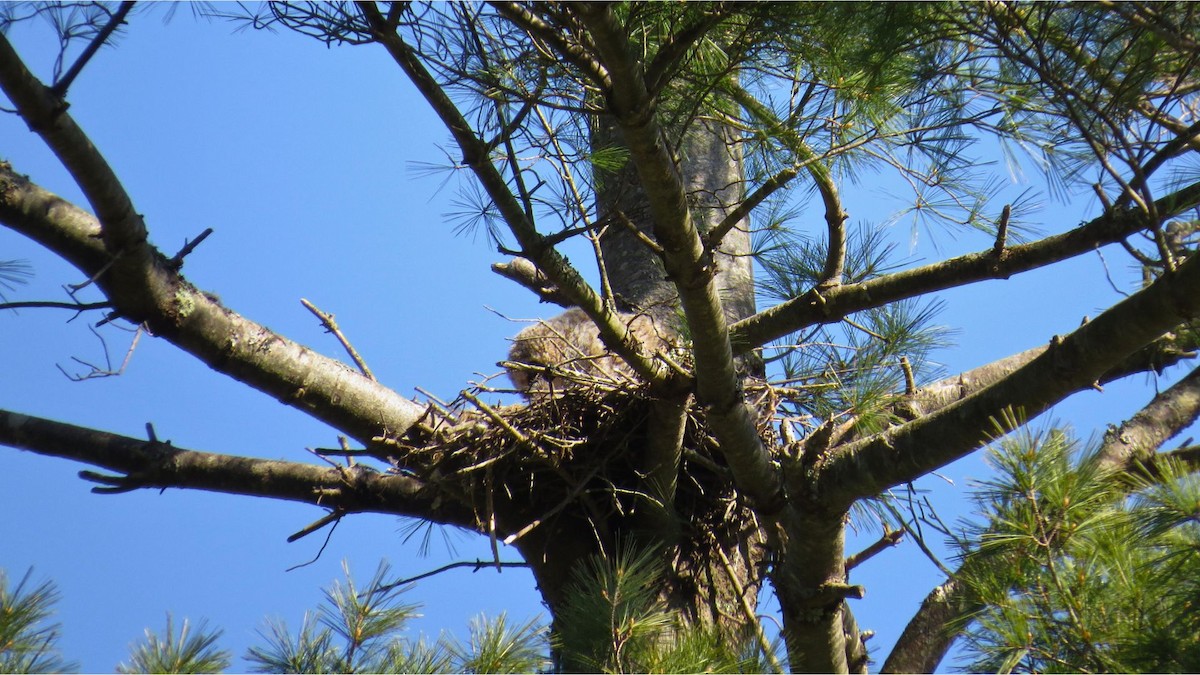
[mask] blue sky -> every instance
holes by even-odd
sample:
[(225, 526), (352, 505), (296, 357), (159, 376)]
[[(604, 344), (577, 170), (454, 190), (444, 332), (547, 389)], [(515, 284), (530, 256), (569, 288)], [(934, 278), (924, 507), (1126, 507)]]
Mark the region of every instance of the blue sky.
[[(343, 358), (340, 347), (299, 303), (301, 297), (332, 313), (381, 381), (408, 395), (416, 385), (445, 398), (492, 373), (521, 324), (506, 320), (552, 315), (553, 309), (487, 269), (500, 258), (481, 236), (456, 235), (448, 218), (462, 176), (429, 175), (415, 167), (455, 155), (447, 133), (379, 47), (328, 48), (299, 36), (234, 30), (229, 24), (195, 21), (184, 11), (167, 24), (159, 11), (136, 14), (116, 48), (103, 50), (70, 90), (70, 112), (114, 166), (161, 250), (170, 255), (209, 226), (216, 232), (187, 259), (185, 276), (242, 314), (327, 355)], [(361, 581), (385, 558), (397, 576), (417, 575), (451, 561), (489, 557), (487, 541), (458, 531), (432, 531), (427, 552), (395, 517), (362, 514), (343, 521), (316, 563), (286, 572), (318, 555), (324, 532), (288, 545), (284, 539), (324, 513), (313, 507), (181, 490), (98, 496), (76, 474), (83, 466), (0, 447), (0, 568), (16, 579), (28, 569), (60, 586), (64, 652), (86, 671), (111, 671), (147, 627), (162, 629), (166, 612), (224, 628), (223, 646), (235, 653), (234, 670), (266, 616), (282, 617), (295, 627), (348, 560)], [(57, 370), (86, 371), (73, 357), (96, 363), (123, 358), (132, 336), (112, 327), (100, 330), (104, 345), (87, 328), (87, 320), (58, 309), (0, 313), (0, 407), (142, 438), (148, 421), (162, 438), (189, 449), (306, 461), (305, 448), (335, 446), (337, 432), (204, 366), (165, 342), (143, 337), (121, 377), (72, 383)], [(958, 347), (937, 355), (951, 373), (1042, 343), (1117, 300), (1095, 255), (1052, 269), (945, 293), (941, 322), (958, 329)], [(425, 604), (419, 630), (464, 634), (469, 617), (506, 611), (519, 621), (543, 612), (531, 576), (521, 569), (450, 572), (423, 582), (405, 599)], [(878, 631), (872, 646), (881, 659), (939, 574), (907, 543), (856, 569), (853, 581), (867, 585), (867, 598), (854, 606), (860, 625)], [(1053, 413), (1085, 436), (1136, 411), (1154, 392), (1151, 379), (1139, 377), (1077, 396)], [(0, 157), (43, 186), (86, 207), (68, 175), (18, 117), (0, 114)], [(0, 228), (0, 259), (25, 258), (37, 271), (33, 282), (7, 295), (15, 299), (64, 299), (62, 285), (82, 281), (78, 272), (19, 236)], [(925, 481), (949, 521), (962, 514), (970, 481), (986, 472), (979, 458), (970, 458)], [(900, 222), (893, 233), (913, 263), (991, 246), (982, 234), (939, 235), (936, 250), (927, 231), (910, 248), (910, 228)], [(9, 36), (35, 73), (49, 81), (56, 46), (51, 33), (37, 25), (17, 27)], [(842, 188), (853, 221), (883, 222), (899, 205), (875, 182)], [(1095, 199), (1089, 191), (1065, 202), (1049, 202), (1035, 217), (1044, 233), (1062, 231), (1094, 213)], [(1124, 258), (1109, 255), (1113, 275), (1132, 283)], [(1034, 176), (1011, 187), (1012, 194), (1044, 185)], [(802, 212), (819, 225), (819, 204)]]

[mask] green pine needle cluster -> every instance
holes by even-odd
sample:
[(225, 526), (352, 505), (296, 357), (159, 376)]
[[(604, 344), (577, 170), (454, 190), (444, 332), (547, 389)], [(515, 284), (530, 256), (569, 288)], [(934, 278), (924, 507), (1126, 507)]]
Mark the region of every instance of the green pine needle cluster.
[(382, 563), (365, 589), (357, 588), (347, 569), (347, 581), (336, 583), (325, 592), (325, 601), (316, 613), (306, 615), (298, 633), (292, 635), (283, 621), (272, 621), (261, 635), (266, 644), (251, 648), (247, 656), (255, 672), (289, 672), (320, 673), (330, 672), (427, 673), (449, 672), (484, 673), (533, 672), (544, 670), (547, 664), (544, 629), (534, 620), (513, 627), (503, 614), (491, 621), (481, 616), (471, 623), (468, 640), (464, 642), (445, 635), (432, 642), (421, 636), (413, 638), (406, 635), (410, 622), (418, 616), (419, 606), (400, 602), (406, 587), (387, 584), (389, 567)]
[(59, 596), (55, 585), (48, 581), (30, 587), (31, 569), (11, 589), (4, 571), (0, 569), (0, 673), (43, 673), (60, 672), (75, 667), (60, 656), (57, 643), (60, 637), (60, 625), (48, 621), (53, 613), (52, 608)]
[(747, 639), (732, 639), (713, 627), (682, 625), (677, 614), (669, 611), (661, 598), (661, 556), (655, 549), (639, 549), (627, 544), (611, 558), (595, 558), (579, 568), (567, 603), (556, 618), (555, 642), (564, 672), (647, 673), (697, 672), (772, 672), (771, 659)]
[(1026, 428), (1000, 443), (993, 456), (998, 475), (984, 484), (976, 496), (984, 519), (967, 529), (962, 576), (981, 606), (966, 629), (965, 669), (972, 672), (1194, 672), (1200, 669), (1200, 483), (1182, 467), (1163, 461), (1137, 479), (1106, 470), (1094, 451), (1085, 451), (1075, 439), (1059, 429), (1037, 431)]
[[(801, 421), (801, 436), (827, 420), (855, 416), (857, 432), (872, 433), (883, 429), (894, 420), (889, 407), (905, 392), (906, 384), (901, 358), (907, 361), (919, 386), (940, 375), (940, 367), (930, 358), (937, 349), (950, 345), (953, 332), (935, 321), (942, 305), (936, 300), (910, 300), (853, 314), (846, 321), (820, 326), (779, 339), (765, 353), (766, 361), (777, 368), (776, 384), (792, 394), (783, 404), (787, 417)], [(759, 289), (768, 302), (804, 294), (818, 282), (826, 255), (824, 245), (777, 230), (760, 239), (758, 259), (762, 273)], [(884, 230), (859, 227), (848, 238), (845, 277), (852, 284), (884, 274), (892, 265), (893, 246), (885, 242)]]
[[(597, 559), (581, 567), (553, 647), (546, 628), (537, 618), (514, 624), (503, 614), (490, 619), (482, 615), (471, 621), (465, 641), (445, 633), (435, 640), (406, 634), (420, 607), (400, 601), (408, 587), (387, 583), (389, 567), (382, 563), (366, 588), (358, 588), (350, 575), (326, 590), (323, 605), (306, 615), (297, 633), (292, 633), (283, 621), (268, 621), (260, 636), (263, 642), (245, 654), (252, 673), (524, 673), (553, 671), (552, 651), (561, 670), (608, 672), (774, 672), (779, 661), (778, 654), (765, 655), (752, 639), (730, 639), (713, 627), (683, 626), (658, 598), (660, 554), (627, 548), (610, 561)], [(0, 572), (0, 673), (67, 672), (77, 667), (58, 655), (59, 626), (47, 623), (58, 595), (50, 581), (29, 589), (28, 574), (10, 591)], [(129, 658), (114, 669), (120, 673), (218, 673), (231, 667), (231, 654), (217, 646), (223, 631), (184, 619), (178, 627), (169, 613), (164, 633), (147, 630), (144, 639), (131, 647)], [(781, 651), (778, 641), (770, 649)]]
[(223, 632), (219, 629), (209, 629), (203, 620), (193, 627), (185, 618), (177, 634), (174, 629), (172, 617), (168, 614), (165, 634), (161, 636), (147, 629), (144, 641), (132, 648), (128, 663), (118, 664), (116, 671), (123, 674), (144, 673), (219, 673), (230, 666), (230, 653), (215, 646)]

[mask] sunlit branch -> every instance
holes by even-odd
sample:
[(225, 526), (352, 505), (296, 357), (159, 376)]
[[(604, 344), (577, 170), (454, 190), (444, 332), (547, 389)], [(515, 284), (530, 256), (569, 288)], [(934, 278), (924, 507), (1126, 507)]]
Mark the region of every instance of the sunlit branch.
[(527, 7), (515, 2), (492, 2), (491, 4), (500, 14), (532, 36), (548, 45), (563, 59), (575, 66), (597, 86), (602, 87), (607, 86), (608, 76), (604, 67), (593, 59), (585, 48), (563, 38), (563, 33), (549, 25)]
[(121, 474), (109, 477), (89, 472), (92, 478), (109, 486), (103, 490), (183, 488), (294, 501), (337, 509), (347, 513), (374, 512), (428, 518), (448, 524), (475, 528), (473, 511), (411, 477), (376, 472), (365, 467), (325, 467), (293, 462), (251, 458), (188, 450), (155, 440), (142, 440), (7, 411), (0, 411), (0, 444), (47, 455), (83, 462)]
[(1114, 2), (1110, 0), (1100, 0), (1099, 4), (1111, 11), (1124, 17), (1132, 22), (1151, 30), (1162, 39), (1176, 49), (1182, 52), (1193, 52), (1200, 51), (1200, 46), (1195, 37), (1182, 32), (1165, 22), (1161, 16), (1154, 12), (1153, 3)]
[[(734, 324), (730, 331), (739, 352), (759, 347), (788, 334), (813, 325), (837, 322), (854, 312), (987, 279), (1002, 279), (1091, 251), (1101, 246), (1118, 242), (1148, 226), (1141, 213), (1116, 209), (1070, 231), (1027, 244), (1007, 246), (1003, 257), (998, 260), (990, 250), (957, 257), (936, 263), (818, 292), (814, 291), (780, 304)], [(1157, 200), (1156, 209), (1161, 218), (1170, 218), (1200, 203), (1200, 181)]]
[[(110, 302), (133, 321), (146, 321), (156, 336), (166, 339), (215, 369), (313, 416), (365, 442), (381, 434), (381, 428), (401, 434), (426, 413), (424, 407), (360, 375), (339, 362), (316, 353), (223, 307), (214, 297), (191, 286), (165, 264), (167, 259), (148, 246), (146, 267), (109, 268), (110, 260), (98, 236), (101, 227), (94, 217), (15, 173), (9, 165), (0, 164), (0, 223), (38, 242), (88, 275), (99, 275), (103, 270)], [(136, 277), (135, 284), (122, 278), (115, 292), (110, 277), (118, 272)], [(132, 302), (137, 312), (126, 309)]]
[(67, 112), (65, 102), (31, 74), (4, 35), (0, 33), (0, 86), (30, 128), (40, 135), (76, 181), (95, 211), (102, 226), (102, 236), (108, 250), (114, 255), (144, 243), (147, 235), (141, 216), (136, 212), (129, 196), (107, 162)]
[(1068, 335), (1053, 340), (1047, 350), (1005, 378), (941, 410), (876, 435), (836, 449), (818, 479), (822, 493), (835, 502), (850, 504), (854, 499), (872, 495), (894, 485), (909, 482), (968, 453), (988, 440), (983, 431), (991, 419), (999, 419), (1008, 410), (1018, 410), (1031, 419), (1072, 393), (1092, 386), (1110, 369), (1181, 322), (1200, 316), (1200, 256), (1195, 256), (1180, 265), (1172, 275), (1165, 275)]
[(1200, 368), (1195, 368), (1172, 386), (1156, 395), (1152, 401), (1118, 427), (1110, 429), (1106, 434), (1098, 454), (1102, 462), (1112, 466), (1127, 469), (1149, 461), (1162, 445), (1200, 418)]
[(955, 576), (931, 590), (909, 622), (881, 667), (881, 673), (933, 673), (959, 635), (951, 628), (952, 623), (975, 606), (968, 601), (966, 585)]
[[(930, 592), (905, 628), (880, 670), (885, 673), (933, 672), (959, 636), (958, 626), (964, 618), (979, 607), (979, 601), (971, 596), (969, 585), (962, 581), (963, 570), (961, 566), (944, 582)], [(1181, 381), (1158, 396), (1123, 425), (1107, 433), (1098, 453), (1100, 460), (1122, 471), (1141, 472), (1140, 464), (1153, 457), (1163, 444), (1195, 419), (1200, 407), (1200, 369), (1195, 369)], [(1194, 448), (1181, 448), (1158, 456), (1179, 458), (1195, 466)], [(1162, 429), (1153, 429), (1157, 423), (1165, 424)], [(1171, 410), (1177, 404), (1180, 410)]]
[(491, 267), (494, 272), (516, 282), (536, 294), (541, 302), (549, 302), (564, 307), (571, 307), (574, 301), (559, 291), (547, 277), (537, 269), (533, 263), (525, 258), (516, 257), (507, 263), (494, 263)]
[(612, 84), (607, 98), (646, 194), (656, 240), (664, 250), (664, 265), (679, 294), (680, 302), (689, 326), (696, 363), (697, 400), (708, 412), (708, 420), (740, 485), (767, 514), (781, 507), (782, 485), (777, 467), (773, 465), (757, 431), (753, 416), (741, 396), (740, 378), (733, 355), (722, 306), (711, 271), (711, 259), (692, 220), (686, 192), (656, 120), (654, 104), (636, 60), (630, 55), (628, 39), (609, 6), (571, 5), (571, 9), (590, 30), (598, 55), (608, 70)]

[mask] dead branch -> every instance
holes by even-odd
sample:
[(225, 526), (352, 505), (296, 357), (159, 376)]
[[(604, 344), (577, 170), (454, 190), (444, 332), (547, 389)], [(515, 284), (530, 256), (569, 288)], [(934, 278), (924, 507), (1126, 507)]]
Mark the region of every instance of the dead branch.
[(300, 303), (317, 317), (322, 323), (326, 330), (337, 338), (361, 372), (369, 380), (376, 381), (375, 377), (359, 354), (340, 329), (332, 314), (324, 312), (318, 308), (306, 299), (301, 298)]

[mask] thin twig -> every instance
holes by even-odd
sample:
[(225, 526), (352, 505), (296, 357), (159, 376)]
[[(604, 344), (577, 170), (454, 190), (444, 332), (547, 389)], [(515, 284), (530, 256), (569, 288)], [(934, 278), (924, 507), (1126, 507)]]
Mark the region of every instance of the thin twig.
[(306, 526), (297, 532), (291, 535), (287, 539), (287, 543), (292, 543), (330, 524), (339, 521), (346, 513), (339, 509), (335, 509), (321, 518)]
[(511, 545), (520, 539), (574, 502), (577, 497), (599, 469), (597, 465), (589, 473), (576, 483), (569, 494), (561, 501), (549, 510), (523, 527), (515, 533), (510, 535), (503, 540), (506, 545)]
[(493, 557), (493, 561), (497, 566), (497, 572), (502, 568), (498, 566), (500, 562), (497, 538), (497, 531), (494, 498), (494, 474), (490, 466), (485, 473), (485, 491), (486, 507), (488, 511), (488, 535), (490, 547)]
[(1125, 297), (1129, 297), (1129, 293), (1119, 288), (1113, 278), (1106, 260), (1101, 249), (1097, 248), (1096, 252), (1099, 258), (1107, 280), (1113, 291)]
[(79, 312), (91, 310), (113, 308), (112, 302), (101, 302), (89, 303), (69, 302), (47, 301), (18, 301), (12, 302), (0, 303), (0, 310), (13, 309), (11, 310), (30, 308), (47, 308), (70, 309), (79, 311)]
[(848, 318), (843, 318), (842, 321), (847, 324), (883, 342), (889, 342), (886, 337), (876, 332), (871, 330), (860, 324)]
[(744, 588), (739, 581), (725, 552), (714, 539), (712, 544), (718, 554), (724, 570), (739, 600), (740, 607), (747, 621), (754, 630), (755, 636), (764, 655), (776, 673), (784, 673), (785, 671), (772, 650), (761, 623), (746, 597)]
[(334, 320), (334, 316), (320, 310), (307, 300), (302, 298), (300, 302), (322, 322), (328, 332), (332, 333), (342, 345), (364, 376), (373, 381), (377, 380), (362, 358), (341, 331)]
[(435, 412), (452, 425), (456, 425), (460, 423), (459, 419), (450, 409), (449, 405), (431, 393), (419, 386), (415, 386), (414, 390), (426, 397), (431, 411)]
[(168, 262), (168, 266), (172, 269), (177, 271), (182, 268), (184, 259), (188, 255), (201, 243), (214, 232), (212, 227), (205, 229), (195, 240), (188, 242), (185, 241), (185, 245)]
[(462, 396), (478, 408), (494, 422), (511, 435), (521, 444), (534, 445), (530, 438), (511, 425), (493, 408), (489, 405), (485, 403), (472, 393), (468, 391), (463, 391)]
[(60, 365), (55, 365), (69, 380), (80, 381), (103, 377), (118, 376), (122, 374), (128, 365), (144, 331), (144, 325), (139, 325), (134, 332), (134, 336), (122, 362), (119, 369), (113, 370), (106, 340), (94, 328), (89, 326), (89, 329), (101, 343), (105, 358), (106, 366), (102, 368), (76, 357), (71, 357), (75, 362), (89, 367), (92, 371), (84, 375), (71, 375)]
[(309, 561), (288, 568), (284, 571), (290, 572), (313, 564), (318, 561), (331, 540), (336, 528), (340, 523), (340, 519), (333, 521), (332, 527), (329, 530), (324, 541), (315, 556)]
[(619, 224), (629, 232), (641, 243), (657, 256), (661, 256), (665, 255), (664, 249), (656, 241), (652, 239), (627, 217), (623, 212), (618, 210), (614, 212), (613, 216)]
[(878, 540), (859, 552), (848, 556), (845, 561), (845, 569), (847, 573), (864, 562), (886, 549), (894, 546), (898, 544), (905, 534), (905, 529), (890, 531), (885, 528), (885, 532)]
[(993, 247), (993, 255), (998, 258), (1003, 256), (1007, 238), (1009, 222), (1011, 215), (1011, 204), (1006, 204), (1003, 208), (997, 227), (997, 233), (995, 243)]
[(83, 51), (65, 75), (51, 87), (51, 92), (60, 99), (65, 96), (67, 91), (73, 82), (90, 60), (118, 27), (124, 22), (125, 18), (136, 3), (127, 0), (120, 5), (109, 21)]
[(394, 588), (412, 583), (454, 569), (465, 567), (471, 567), (476, 572), (488, 567), (505, 568), (528, 567), (528, 563), (524, 562), (510, 561), (497, 562), (491, 561), (477, 560), (472, 562), (468, 561), (462, 561), (448, 564), (427, 572), (410, 577), (401, 579), (386, 585), (378, 587), (370, 591), (366, 595), (388, 591)]
[(107, 272), (120, 256), (119, 252), (111, 257), (95, 274), (85, 281), (78, 284), (69, 284), (63, 287), (73, 299), (75, 293), (96, 282), (100, 276)]

